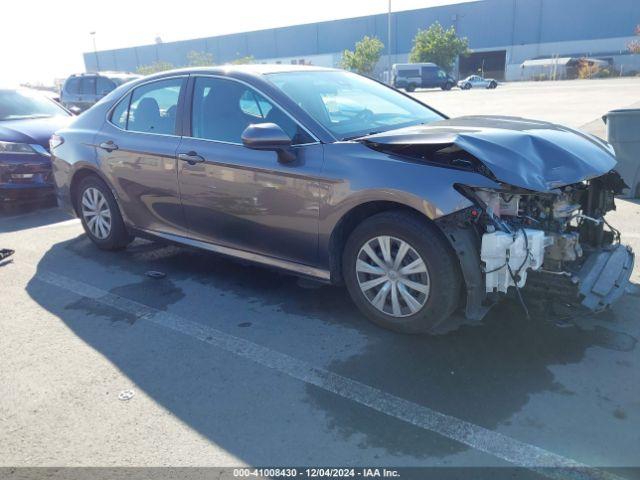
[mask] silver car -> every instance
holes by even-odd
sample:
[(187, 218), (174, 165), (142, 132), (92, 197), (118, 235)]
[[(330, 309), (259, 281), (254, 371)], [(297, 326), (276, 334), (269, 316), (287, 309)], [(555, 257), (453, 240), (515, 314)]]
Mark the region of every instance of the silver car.
[(489, 78), (485, 78), (481, 76), (477, 75), (472, 75), (458, 82), (458, 86), (460, 89), (467, 90), (473, 88), (477, 88), (494, 89), (498, 87), (498, 83), (495, 79)]

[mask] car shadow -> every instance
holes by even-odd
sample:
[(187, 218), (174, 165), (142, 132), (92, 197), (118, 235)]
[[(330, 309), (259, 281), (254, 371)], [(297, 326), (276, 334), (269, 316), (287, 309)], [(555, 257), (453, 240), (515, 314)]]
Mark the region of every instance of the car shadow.
[(0, 211), (0, 233), (8, 233), (30, 228), (34, 228), (61, 222), (73, 218), (61, 209), (54, 205), (48, 204), (43, 208), (42, 206), (26, 205), (15, 207), (10, 210), (4, 211)]
[[(356, 332), (366, 345), (345, 358), (335, 358), (325, 368), (402, 398), (492, 429), (509, 423), (512, 416), (523, 408), (533, 394), (547, 392), (569, 396), (576, 394), (557, 381), (549, 366), (579, 363), (591, 346), (622, 352), (634, 350), (637, 339), (615, 330), (615, 311), (610, 311), (611, 328), (583, 325), (581, 319), (533, 307), (531, 319), (526, 319), (518, 303), (506, 302), (493, 309), (480, 324), (463, 324), (455, 331), (440, 336), (408, 336), (387, 332), (368, 323), (356, 310), (343, 289), (330, 286), (318, 287), (290, 276), (259, 267), (239, 263), (217, 255), (154, 242), (136, 241), (128, 250), (116, 254), (96, 250), (85, 236), (53, 245), (38, 264), (37, 271), (63, 273), (61, 258), (86, 259), (96, 269), (113, 268), (139, 277), (139, 281), (112, 289), (112, 293), (164, 310), (184, 300), (182, 285), (186, 279), (249, 300), (241, 307), (246, 309), (246, 327), (267, 307), (278, 305), (283, 314), (303, 315), (310, 324), (326, 325), (327, 331), (337, 323)], [(54, 314), (87, 344), (102, 354), (153, 400), (203, 436), (250, 464), (273, 464), (288, 458), (284, 450), (276, 456), (260, 442), (251, 442), (238, 433), (250, 423), (270, 422), (280, 425), (270, 436), (288, 435), (290, 427), (286, 412), (268, 412), (269, 419), (256, 417), (261, 413), (252, 410), (253, 399), (240, 393), (250, 388), (243, 379), (219, 392), (216, 375), (226, 366), (194, 364), (199, 355), (205, 355), (207, 344), (180, 351), (180, 345), (149, 345), (148, 339), (125, 333), (136, 325), (136, 318), (91, 300), (80, 299), (61, 306), (58, 299), (36, 279), (37, 275), (28, 283), (27, 292), (41, 306)], [(313, 386), (305, 386), (306, 406), (321, 413), (333, 435), (346, 440), (356, 440), (361, 448), (382, 449), (391, 455), (408, 455), (415, 458), (440, 457), (467, 450), (463, 444), (435, 441), (433, 434), (387, 417), (374, 416), (374, 412)], [(229, 429), (229, 422), (211, 411), (221, 395), (233, 398), (238, 411), (250, 412)], [(168, 274), (165, 279), (153, 280), (143, 275), (147, 270), (158, 270)], [(215, 309), (216, 296), (202, 300), (202, 309)], [(130, 340), (114, 341), (108, 333), (111, 327)], [(278, 403), (287, 404), (286, 393), (272, 392)], [(238, 337), (248, 330), (238, 330)], [(635, 296), (628, 301), (640, 302)]]

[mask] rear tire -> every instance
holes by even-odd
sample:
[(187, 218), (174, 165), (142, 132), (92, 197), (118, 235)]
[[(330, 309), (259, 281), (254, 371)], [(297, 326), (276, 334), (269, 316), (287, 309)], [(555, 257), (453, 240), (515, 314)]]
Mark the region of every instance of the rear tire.
[(128, 232), (121, 215), (116, 201), (110, 189), (105, 182), (95, 175), (91, 175), (82, 179), (78, 187), (75, 200), (76, 209), (86, 233), (95, 245), (104, 250), (122, 250), (134, 239)]
[(489, 86), (489, 89), (495, 89), (497, 87), (497, 83), (495, 82), (491, 82)]
[(343, 269), (346, 286), (355, 304), (372, 322), (384, 328), (403, 333), (436, 333), (458, 306), (462, 285), (461, 277), (456, 259), (438, 229), (416, 214), (400, 210), (394, 210), (375, 215), (362, 222), (349, 236), (343, 254)]
[(442, 90), (447, 91), (451, 90), (453, 86), (454, 85), (449, 82), (446, 83), (446, 84), (442, 86)]

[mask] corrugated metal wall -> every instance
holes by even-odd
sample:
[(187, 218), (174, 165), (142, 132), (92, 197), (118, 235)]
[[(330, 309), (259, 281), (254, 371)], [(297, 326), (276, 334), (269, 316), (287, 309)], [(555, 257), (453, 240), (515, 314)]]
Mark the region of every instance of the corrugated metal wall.
[[(393, 13), (391, 53), (402, 58), (410, 51), (413, 39), (418, 29), (427, 27), (436, 20), (445, 26), (455, 26), (460, 35), (468, 37), (472, 49), (506, 48), (512, 46), (560, 42), (571, 42), (630, 36), (640, 18), (640, 0), (483, 0), (474, 2)], [(186, 65), (188, 51), (211, 52), (216, 63), (225, 63), (251, 54), (257, 60), (332, 54), (350, 48), (365, 35), (376, 36), (387, 44), (387, 15), (370, 16), (197, 39), (98, 52), (100, 70), (123, 70), (134, 71), (139, 67), (159, 60), (168, 62), (177, 67)], [(87, 71), (96, 70), (96, 55), (91, 52), (83, 54)]]

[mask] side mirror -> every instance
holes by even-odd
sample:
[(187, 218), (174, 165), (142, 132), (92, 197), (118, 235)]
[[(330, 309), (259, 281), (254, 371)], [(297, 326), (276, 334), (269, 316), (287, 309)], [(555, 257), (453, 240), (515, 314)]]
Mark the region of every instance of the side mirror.
[(291, 147), (292, 140), (281, 127), (273, 123), (250, 124), (244, 131), (241, 136), (243, 144), (246, 147), (255, 150), (276, 151), (280, 162), (285, 163), (292, 162), (296, 157), (295, 153)]

